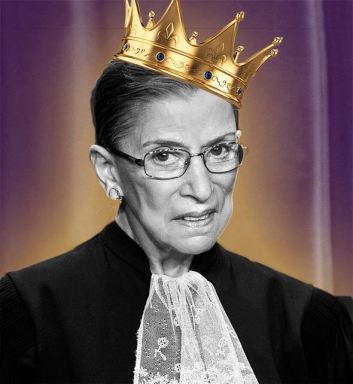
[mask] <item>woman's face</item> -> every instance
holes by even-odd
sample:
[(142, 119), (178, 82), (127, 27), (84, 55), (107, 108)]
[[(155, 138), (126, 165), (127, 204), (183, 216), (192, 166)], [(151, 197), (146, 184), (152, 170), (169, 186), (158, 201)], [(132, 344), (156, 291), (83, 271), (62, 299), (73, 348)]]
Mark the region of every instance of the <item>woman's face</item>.
[[(212, 174), (206, 169), (201, 156), (192, 157), (188, 170), (181, 177), (167, 180), (154, 179), (147, 176), (143, 168), (123, 159), (117, 159), (117, 167), (125, 202), (124, 214), (135, 239), (142, 245), (147, 241), (163, 252), (175, 252), (183, 254), (198, 254), (211, 248), (225, 227), (232, 213), (232, 194), (236, 176), (236, 171), (219, 174)], [(126, 138), (122, 147), (123, 151), (137, 158), (143, 158), (145, 153), (162, 146), (177, 146), (185, 149), (193, 154), (199, 153), (211, 145), (224, 140), (236, 140), (236, 128), (234, 115), (231, 105), (220, 98), (202, 90), (189, 95), (175, 95), (151, 102), (145, 111), (141, 111), (140, 123)]]

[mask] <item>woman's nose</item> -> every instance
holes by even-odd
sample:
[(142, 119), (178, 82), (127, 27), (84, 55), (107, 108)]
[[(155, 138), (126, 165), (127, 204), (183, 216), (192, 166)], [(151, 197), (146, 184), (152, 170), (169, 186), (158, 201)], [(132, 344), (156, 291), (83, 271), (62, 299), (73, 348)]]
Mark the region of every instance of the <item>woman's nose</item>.
[(212, 194), (213, 188), (213, 184), (211, 180), (211, 175), (205, 166), (205, 165), (201, 156), (194, 156), (190, 159), (190, 163), (188, 168), (184, 175), (182, 176), (183, 182), (181, 190), (181, 194), (184, 196), (191, 196), (200, 202), (204, 202), (208, 200)]

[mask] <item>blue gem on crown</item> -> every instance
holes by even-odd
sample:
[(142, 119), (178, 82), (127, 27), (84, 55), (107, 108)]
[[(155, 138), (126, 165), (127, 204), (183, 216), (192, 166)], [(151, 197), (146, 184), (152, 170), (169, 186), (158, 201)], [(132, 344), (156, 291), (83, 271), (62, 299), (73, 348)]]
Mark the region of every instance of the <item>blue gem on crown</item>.
[(237, 90), (237, 94), (239, 97), (242, 93), (242, 90), (243, 89), (239, 88)]
[(163, 52), (158, 52), (156, 55), (156, 57), (157, 61), (162, 62), (165, 58), (165, 56)]
[(127, 51), (129, 48), (129, 44), (127, 43), (126, 42), (123, 46), (123, 51)]
[(206, 80), (210, 80), (212, 77), (212, 72), (211, 71), (207, 71), (204, 73), (204, 77)]

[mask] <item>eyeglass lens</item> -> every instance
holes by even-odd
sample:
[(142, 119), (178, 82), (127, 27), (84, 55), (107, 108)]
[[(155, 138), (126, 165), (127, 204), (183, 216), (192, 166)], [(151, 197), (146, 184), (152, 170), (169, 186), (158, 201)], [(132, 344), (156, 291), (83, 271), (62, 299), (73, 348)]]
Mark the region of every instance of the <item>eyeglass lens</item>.
[[(182, 149), (166, 147), (163, 147), (146, 154), (144, 161), (146, 174), (151, 177), (159, 178), (163, 179), (179, 177), (183, 175), (188, 167), (191, 160), (191, 154)], [(240, 165), (242, 158), (242, 149), (239, 144), (232, 142), (226, 142), (215, 145), (203, 152), (203, 157), (206, 168), (212, 173), (224, 173), (235, 169)]]

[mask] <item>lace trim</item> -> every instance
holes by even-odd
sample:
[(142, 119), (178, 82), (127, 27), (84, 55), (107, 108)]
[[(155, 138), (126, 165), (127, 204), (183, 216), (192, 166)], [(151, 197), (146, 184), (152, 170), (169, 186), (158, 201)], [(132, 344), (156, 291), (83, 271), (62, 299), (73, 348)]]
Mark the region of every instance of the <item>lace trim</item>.
[(136, 362), (134, 372), (134, 384), (232, 384), (236, 383), (253, 384), (259, 384), (247, 359), (237, 335), (224, 310), (213, 285), (200, 274), (194, 271), (189, 272), (177, 278), (173, 278), (163, 275), (152, 275), (149, 296), (147, 300), (137, 335), (137, 341)]

